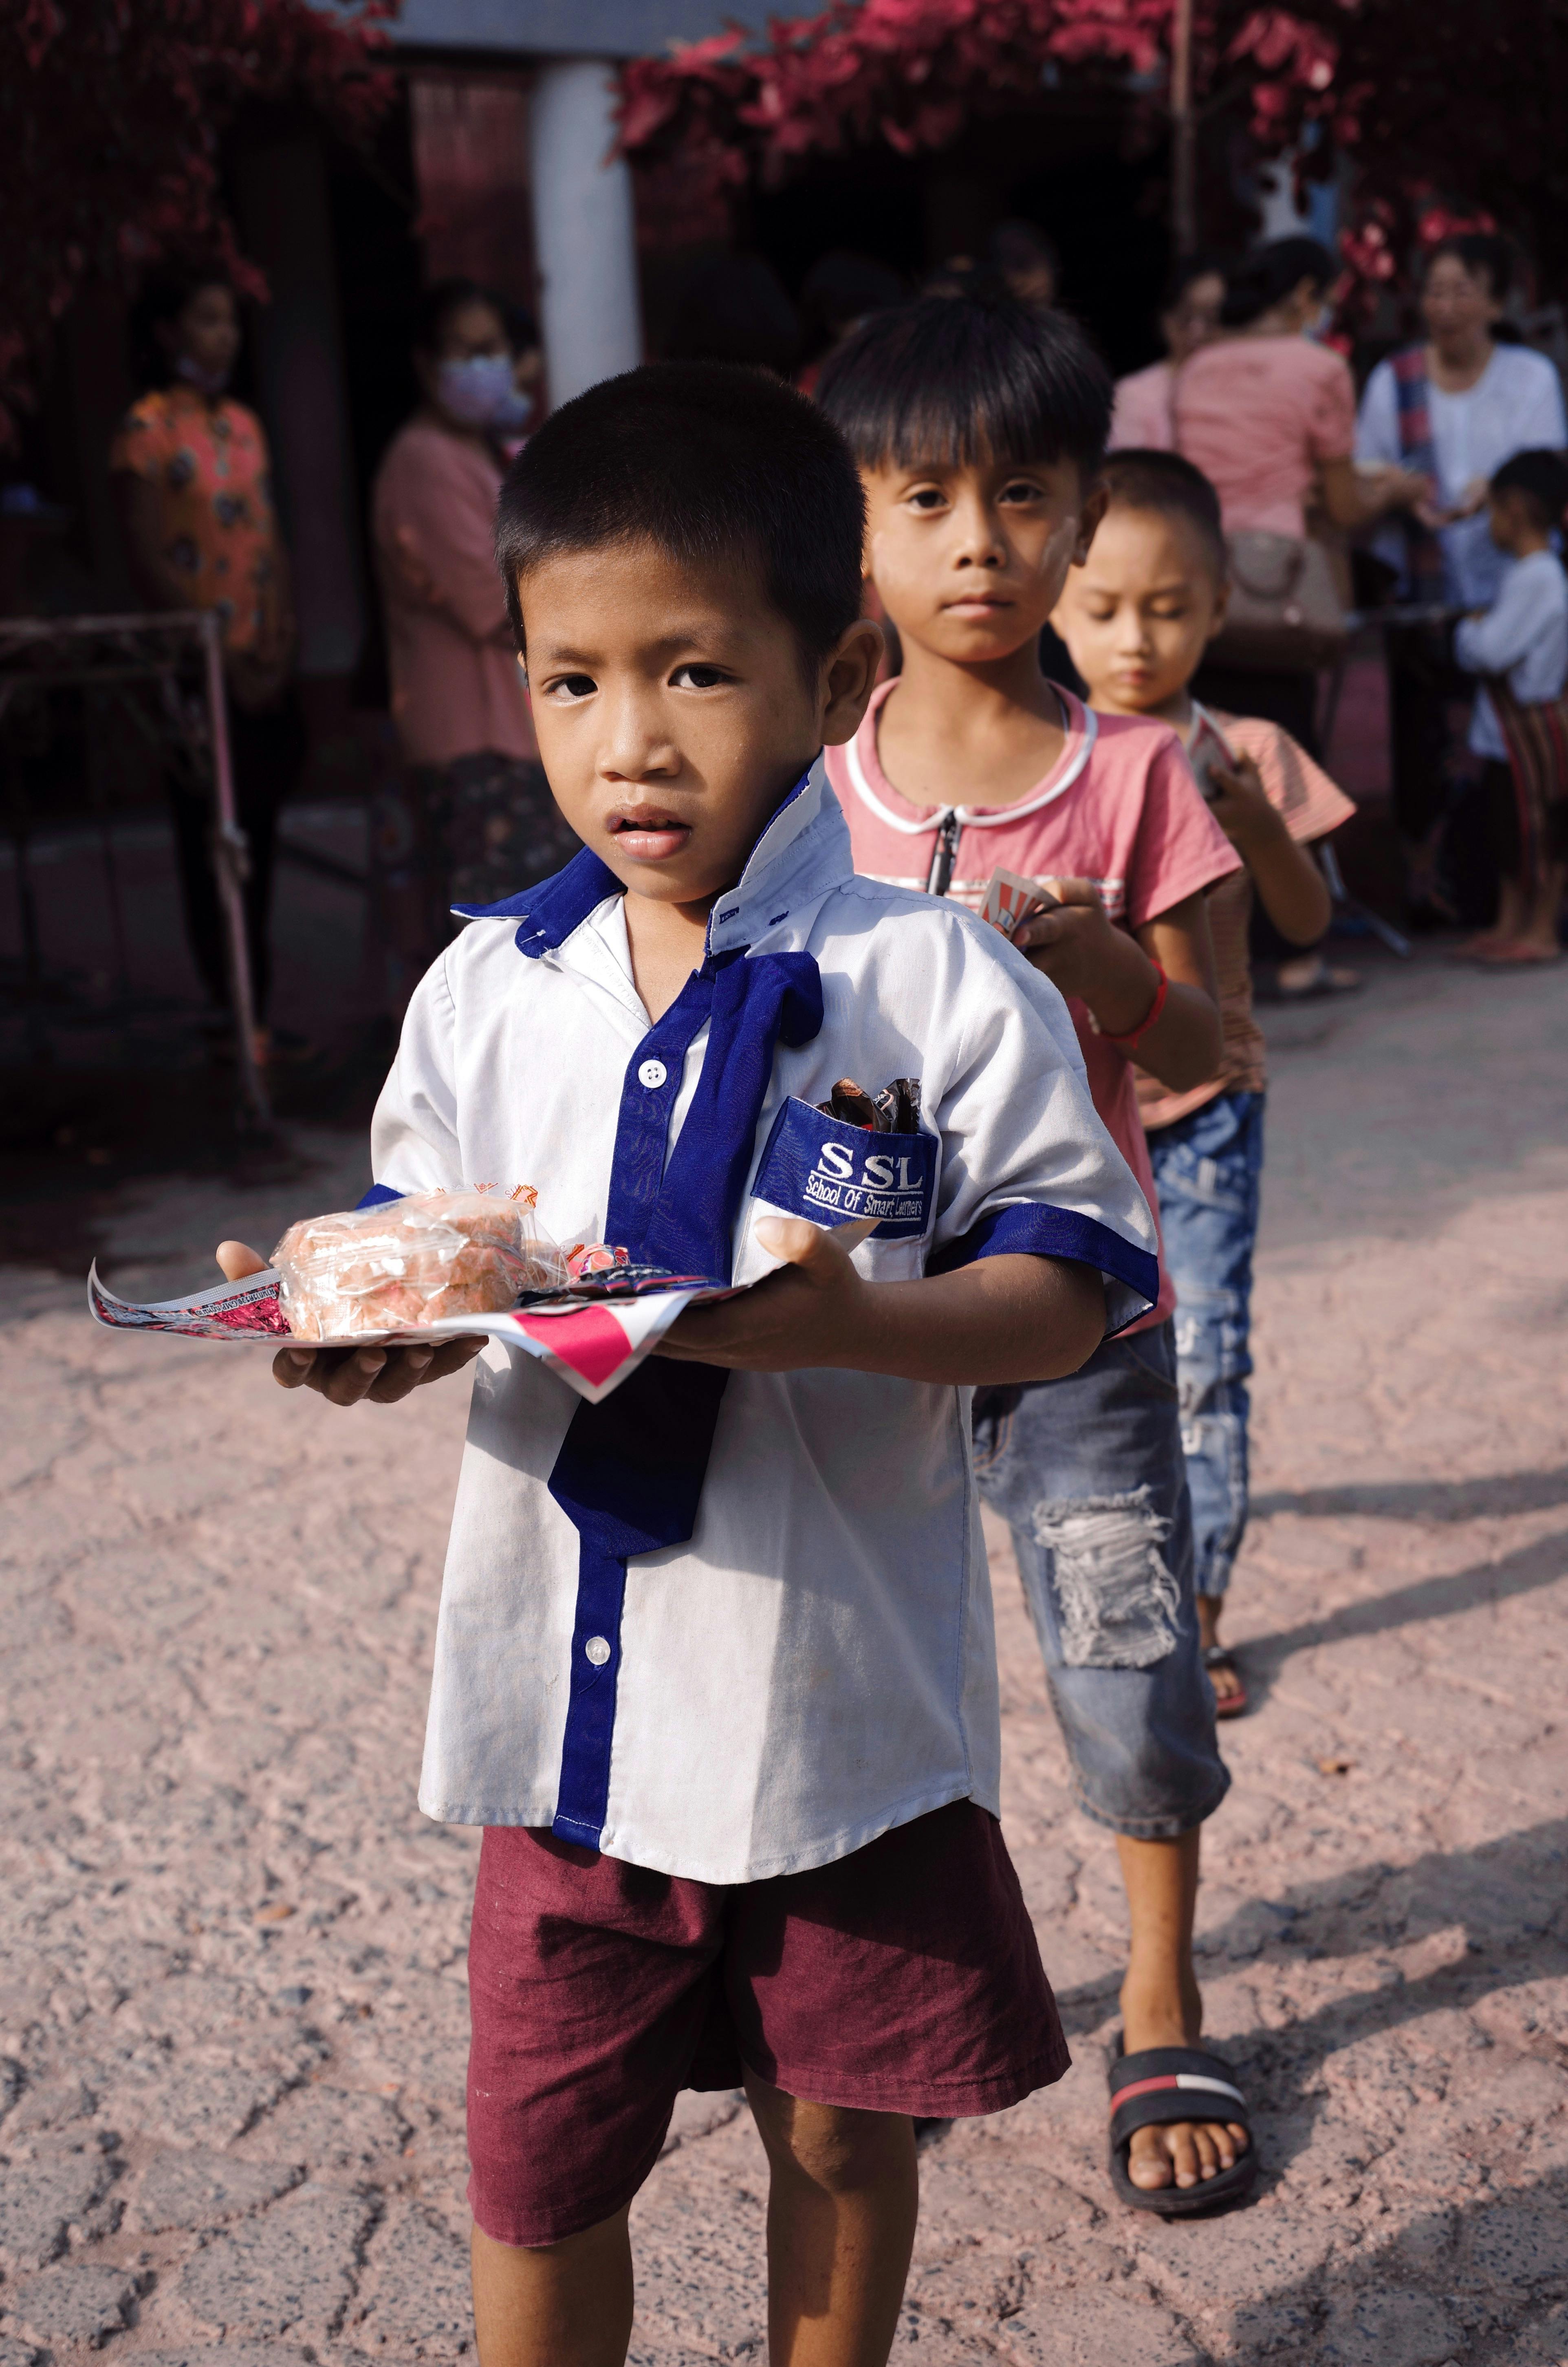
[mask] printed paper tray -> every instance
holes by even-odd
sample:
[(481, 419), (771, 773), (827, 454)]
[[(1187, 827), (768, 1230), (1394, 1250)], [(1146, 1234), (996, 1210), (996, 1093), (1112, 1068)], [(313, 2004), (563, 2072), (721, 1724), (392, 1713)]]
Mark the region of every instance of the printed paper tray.
[[(702, 1277), (665, 1275), (645, 1269), (633, 1278), (623, 1272), (611, 1282), (589, 1278), (572, 1292), (491, 1316), (457, 1316), (417, 1329), (306, 1343), (327, 1347), (404, 1344), (479, 1335), (502, 1341), (541, 1360), (589, 1402), (599, 1402), (634, 1370), (686, 1306), (731, 1295), (730, 1286)], [(88, 1278), (89, 1308), (96, 1322), (111, 1329), (167, 1333), (184, 1337), (261, 1342), (276, 1349), (292, 1337), (278, 1301), (279, 1277), (273, 1269), (188, 1297), (164, 1302), (136, 1303), (120, 1299), (100, 1284), (95, 1263)]]

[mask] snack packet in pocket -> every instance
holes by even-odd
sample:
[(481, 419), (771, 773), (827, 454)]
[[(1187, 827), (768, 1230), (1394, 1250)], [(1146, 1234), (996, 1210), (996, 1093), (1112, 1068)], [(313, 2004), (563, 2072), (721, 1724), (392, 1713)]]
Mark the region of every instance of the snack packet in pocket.
[(835, 1083), (829, 1100), (817, 1104), (823, 1114), (867, 1131), (886, 1133), (912, 1133), (920, 1130), (920, 1083), (919, 1078), (895, 1078), (877, 1093), (871, 1093), (852, 1078), (841, 1079)]
[(523, 1292), (562, 1287), (569, 1280), (565, 1259), (536, 1221), (536, 1191), (523, 1186), (512, 1195), (480, 1191), (413, 1195), (371, 1206), (305, 1219), (288, 1229), (272, 1259), (280, 1278), (279, 1304), (294, 1337), (332, 1339), (418, 1329), (454, 1316), (494, 1314), (511, 1308)]

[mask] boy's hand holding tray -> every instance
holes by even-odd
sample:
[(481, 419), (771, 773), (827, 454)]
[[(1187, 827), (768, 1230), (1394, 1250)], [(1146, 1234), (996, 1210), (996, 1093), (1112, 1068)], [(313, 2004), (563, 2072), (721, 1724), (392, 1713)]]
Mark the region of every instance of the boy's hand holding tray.
[[(598, 1403), (626, 1379), (688, 1308), (738, 1296), (733, 1285), (635, 1264), (609, 1251), (563, 1262), (558, 1285), (520, 1294), (520, 1304), (487, 1312), (468, 1311), (396, 1329), (305, 1338), (289, 1323), (284, 1274), (243, 1243), (226, 1240), (216, 1253), (228, 1280), (218, 1287), (164, 1302), (130, 1303), (105, 1288), (94, 1265), (88, 1278), (89, 1310), (100, 1326), (186, 1337), (265, 1342), (274, 1345), (276, 1376), (285, 1387), (311, 1386), (337, 1403), (396, 1401), (424, 1382), (443, 1377), (472, 1360), (491, 1339), (536, 1357), (590, 1403)], [(813, 1226), (780, 1226), (778, 1263), (815, 1267), (823, 1261)], [(829, 1258), (834, 1267), (875, 1228), (872, 1221), (838, 1227)]]

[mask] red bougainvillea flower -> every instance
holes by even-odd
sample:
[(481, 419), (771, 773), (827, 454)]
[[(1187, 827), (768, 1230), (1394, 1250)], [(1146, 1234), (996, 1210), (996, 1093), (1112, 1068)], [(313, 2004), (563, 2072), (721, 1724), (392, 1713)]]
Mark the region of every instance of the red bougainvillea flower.
[[(1432, 0), (1292, 0), (1284, 6), (1243, 0), (1194, 0), (1193, 83), (1203, 123), (1241, 108), (1261, 153), (1292, 155), (1298, 176), (1330, 180), (1355, 160), (1351, 239), (1378, 207), (1387, 244), (1375, 270), (1350, 264), (1357, 289), (1388, 284), (1435, 230), (1438, 191), (1449, 193), (1440, 218), (1472, 227), (1502, 221), (1531, 245), (1548, 287), (1568, 284), (1568, 10), (1532, 0), (1486, 0), (1485, 8), (1432, 6)], [(627, 67), (623, 76), (622, 143), (638, 171), (642, 225), (656, 243), (683, 206), (685, 228), (721, 229), (728, 192), (747, 182), (775, 180), (804, 155), (883, 142), (908, 154), (944, 143), (969, 117), (1032, 102), (1047, 76), (1137, 83), (1145, 107), (1168, 73), (1174, 0), (832, 0), (818, 15), (772, 20), (760, 39), (738, 31)]]

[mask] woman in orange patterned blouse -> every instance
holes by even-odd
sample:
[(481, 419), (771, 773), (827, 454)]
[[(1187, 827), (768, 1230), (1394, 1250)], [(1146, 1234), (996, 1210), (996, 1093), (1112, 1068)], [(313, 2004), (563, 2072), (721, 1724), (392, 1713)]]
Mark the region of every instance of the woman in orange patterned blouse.
[[(135, 577), (148, 605), (162, 609), (215, 609), (222, 618), (230, 732), (238, 816), (250, 842), (251, 870), (245, 891), (247, 935), (258, 1020), (265, 1014), (270, 971), (268, 925), (277, 812), (299, 769), (303, 736), (299, 707), (288, 684), (296, 643), (287, 560), (273, 504), (267, 441), (258, 417), (225, 391), (240, 349), (241, 331), (233, 290), (220, 272), (159, 274), (143, 290), (136, 318), (144, 392), (128, 413), (111, 448), (110, 465)], [(229, 993), (222, 928), (210, 854), (211, 802), (180, 779), (170, 780), (186, 923), (192, 952), (217, 1019), (226, 1019)], [(262, 1026), (256, 1051), (265, 1061), (271, 1042)]]

